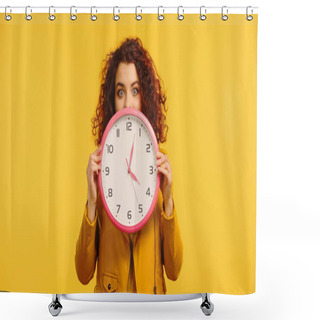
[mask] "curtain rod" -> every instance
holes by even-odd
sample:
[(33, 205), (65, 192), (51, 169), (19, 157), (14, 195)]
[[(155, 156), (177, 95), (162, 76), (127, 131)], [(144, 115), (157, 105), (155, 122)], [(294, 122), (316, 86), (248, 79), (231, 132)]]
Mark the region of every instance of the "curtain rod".
[(195, 14), (200, 13), (200, 9), (204, 14), (222, 13), (222, 11), (227, 14), (247, 14), (254, 14), (258, 13), (258, 7), (227, 7), (229, 6), (211, 7), (202, 6), (194, 7), (186, 7), (182, 6), (178, 7), (169, 7), (165, 6), (153, 7), (136, 6), (138, 7), (122, 6), (107, 7), (93, 6), (86, 7), (80, 6), (71, 6), (67, 7), (57, 6), (46, 7), (34, 6), (27, 6), (23, 7), (17, 6), (0, 6), (0, 13), (13, 13), (17, 14), (21, 13), (26, 14), (26, 12), (31, 13), (49, 13), (49, 9), (51, 13), (70, 13), (71, 11), (74, 13), (90, 13), (99, 14), (97, 13), (106, 14), (113, 14), (116, 9), (117, 14), (121, 13), (158, 14), (160, 10), (160, 14), (177, 14), (178, 10), (183, 14)]

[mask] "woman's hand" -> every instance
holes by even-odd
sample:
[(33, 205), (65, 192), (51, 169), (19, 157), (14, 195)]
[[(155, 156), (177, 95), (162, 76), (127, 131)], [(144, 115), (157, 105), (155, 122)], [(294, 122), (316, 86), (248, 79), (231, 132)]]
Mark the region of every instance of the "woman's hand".
[(169, 217), (172, 215), (173, 207), (173, 202), (171, 193), (172, 179), (172, 172), (168, 157), (164, 154), (159, 151), (158, 153), (157, 151), (157, 162), (156, 162), (158, 167), (157, 170), (162, 174), (161, 177), (160, 188), (162, 192), (164, 202), (165, 210), (166, 215)]
[(101, 150), (101, 146), (100, 146), (93, 152), (95, 153), (90, 154), (89, 160), (86, 172), (87, 176), (88, 188), (88, 215), (91, 222), (95, 219), (95, 210), (97, 202), (98, 192), (98, 178), (99, 170), (101, 170), (101, 166), (99, 163), (101, 160), (101, 156), (99, 156), (99, 154)]

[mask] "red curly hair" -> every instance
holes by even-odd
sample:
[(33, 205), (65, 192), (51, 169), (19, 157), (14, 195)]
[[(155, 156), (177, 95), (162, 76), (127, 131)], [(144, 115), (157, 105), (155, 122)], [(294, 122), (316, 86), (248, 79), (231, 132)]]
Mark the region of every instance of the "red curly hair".
[(100, 145), (105, 128), (112, 117), (115, 113), (115, 76), (120, 62), (129, 63), (134, 63), (137, 72), (141, 90), (141, 110), (151, 123), (158, 142), (165, 143), (168, 129), (168, 126), (165, 124), (167, 108), (165, 104), (166, 100), (166, 96), (162, 90), (161, 84), (162, 82), (157, 72), (152, 59), (147, 50), (143, 48), (142, 41), (138, 38), (126, 38), (115, 51), (109, 53), (103, 61), (105, 62), (102, 72), (102, 84), (101, 82), (99, 101), (96, 110), (96, 115), (91, 119), (92, 125), (92, 132), (95, 139), (96, 146)]

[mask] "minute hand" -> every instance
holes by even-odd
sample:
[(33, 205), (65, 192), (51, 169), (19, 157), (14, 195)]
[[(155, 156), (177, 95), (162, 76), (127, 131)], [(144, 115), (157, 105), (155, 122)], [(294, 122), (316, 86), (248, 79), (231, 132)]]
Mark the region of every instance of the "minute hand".
[(133, 152), (134, 146), (135, 134), (134, 136), (131, 152), (130, 157), (130, 161), (128, 169), (129, 173), (131, 169), (131, 164)]

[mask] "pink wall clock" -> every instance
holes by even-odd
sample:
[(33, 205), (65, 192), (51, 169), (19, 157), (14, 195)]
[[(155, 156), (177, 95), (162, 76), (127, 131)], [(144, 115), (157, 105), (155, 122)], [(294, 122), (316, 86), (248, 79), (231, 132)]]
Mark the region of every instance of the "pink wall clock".
[(104, 132), (101, 143), (102, 149), (99, 155), (102, 155), (101, 164), (101, 169), (98, 178), (101, 199), (106, 212), (108, 216), (115, 226), (126, 233), (132, 233), (137, 231), (143, 227), (151, 215), (154, 209), (158, 194), (160, 182), (160, 175), (157, 171), (157, 167), (156, 163), (157, 159), (158, 145), (156, 137), (152, 127), (150, 123), (143, 113), (133, 108), (124, 108), (117, 112), (110, 120)]

